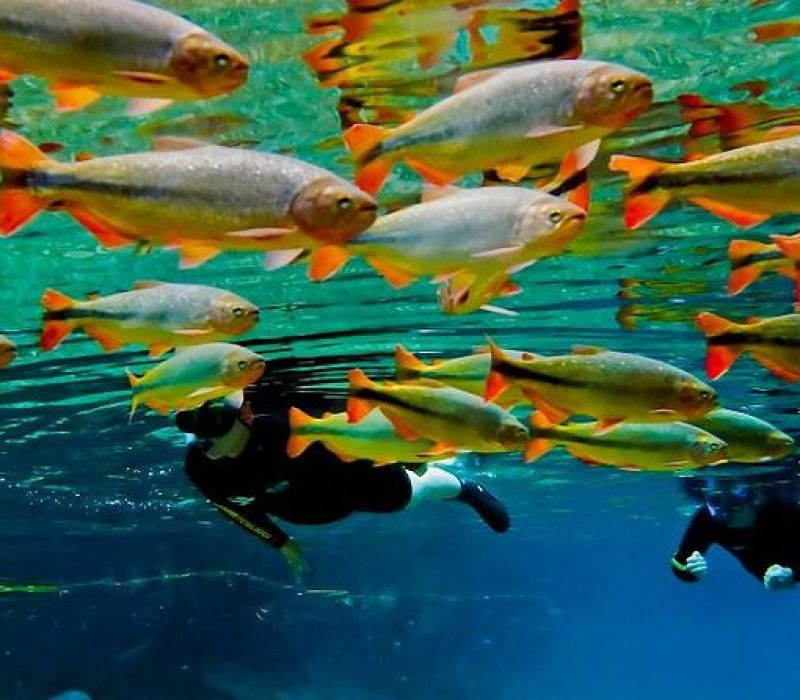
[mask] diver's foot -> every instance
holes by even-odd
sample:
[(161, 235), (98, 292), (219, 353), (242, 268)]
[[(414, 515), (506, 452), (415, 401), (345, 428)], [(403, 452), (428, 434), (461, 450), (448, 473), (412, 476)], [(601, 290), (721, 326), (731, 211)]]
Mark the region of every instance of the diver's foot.
[(472, 481), (463, 481), (461, 489), (457, 499), (471, 506), (485, 523), (496, 532), (506, 532), (510, 526), (510, 517), (505, 506), (486, 489), (481, 485)]

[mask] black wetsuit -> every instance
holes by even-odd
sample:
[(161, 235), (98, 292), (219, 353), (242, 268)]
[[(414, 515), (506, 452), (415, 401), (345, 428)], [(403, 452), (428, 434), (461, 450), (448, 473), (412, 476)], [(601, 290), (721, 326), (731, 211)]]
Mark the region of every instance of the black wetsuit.
[[(297, 524), (322, 524), (341, 520), (356, 511), (377, 512), (394, 512), (407, 507), (411, 497), (411, 483), (404, 466), (392, 465), (376, 468), (368, 461), (345, 462), (317, 442), (293, 460), (287, 456), (286, 447), (290, 433), (287, 417), (279, 415), (256, 416), (251, 427), (251, 436), (245, 449), (238, 457), (213, 460), (205, 455), (202, 444), (190, 446), (184, 463), (188, 477), (223, 514), (276, 548), (280, 548), (288, 539), (288, 535), (272, 521), (269, 515)], [(251, 499), (244, 504), (237, 499)]]
[(800, 505), (778, 500), (771, 500), (759, 508), (753, 526), (749, 528), (733, 528), (715, 520), (704, 505), (694, 515), (672, 560), (672, 570), (679, 579), (690, 582), (698, 581), (698, 577), (683, 568), (688, 557), (695, 551), (704, 554), (712, 544), (718, 544), (737, 558), (745, 569), (761, 581), (770, 565), (777, 564), (793, 569), (795, 581), (800, 581)]

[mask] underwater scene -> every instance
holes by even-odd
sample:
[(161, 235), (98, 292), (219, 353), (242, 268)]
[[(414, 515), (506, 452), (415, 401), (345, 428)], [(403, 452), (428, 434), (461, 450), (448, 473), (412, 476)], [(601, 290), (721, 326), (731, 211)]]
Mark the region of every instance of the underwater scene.
[(796, 693), (800, 642), (800, 480), (796, 452), (800, 366), (800, 4), (789, 0), (158, 0), (0, 0), (0, 700), (608, 700), (688, 698), (750, 700)]

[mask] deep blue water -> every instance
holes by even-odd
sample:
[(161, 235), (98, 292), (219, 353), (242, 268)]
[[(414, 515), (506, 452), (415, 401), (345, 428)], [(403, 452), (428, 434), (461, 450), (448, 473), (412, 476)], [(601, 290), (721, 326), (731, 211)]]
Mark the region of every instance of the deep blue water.
[[(510, 456), (466, 462), (458, 473), (475, 474), (508, 505), (514, 521), (510, 533), (495, 536), (460, 503), (431, 504), (390, 516), (357, 515), (325, 528), (286, 526), (304, 545), (312, 570), (305, 586), (294, 586), (279, 556), (219, 516), (190, 485), (182, 471), (183, 440), (169, 420), (143, 410), (127, 424), (129, 393), (122, 368), (138, 371), (153, 364), (141, 350), (106, 354), (79, 332), (52, 354), (39, 352), (40, 294), (47, 285), (76, 296), (122, 291), (139, 279), (205, 282), (232, 289), (260, 304), (263, 320), (242, 342), (268, 359), (266, 394), (286, 386), (342, 407), (347, 369), (360, 366), (371, 375), (390, 376), (394, 343), (401, 342), (426, 357), (465, 355), (489, 333), (505, 346), (547, 353), (565, 352), (574, 344), (592, 344), (651, 355), (703, 376), (704, 341), (691, 320), (703, 308), (739, 318), (790, 312), (792, 285), (781, 277), (767, 276), (736, 298), (726, 294), (728, 240), (796, 231), (795, 217), (778, 217), (747, 235), (694, 206), (673, 206), (638, 233), (621, 230), (621, 180), (606, 170), (609, 153), (637, 153), (678, 160), (687, 144), (677, 96), (697, 92), (710, 102), (746, 102), (776, 113), (797, 105), (796, 38), (761, 44), (753, 39), (753, 27), (800, 16), (797, 3), (592, 1), (550, 29), (544, 52), (496, 44), (497, 29), (483, 29), (485, 47), (470, 42), (463, 11), (429, 19), (454, 39), (430, 69), (419, 68), (414, 42), (360, 41), (334, 51), (334, 66), (316, 74), (302, 54), (342, 36), (340, 3), (246, 0), (160, 0), (159, 5), (184, 14), (246, 51), (256, 65), (247, 87), (225, 99), (176, 106), (136, 121), (123, 116), (121, 102), (107, 99), (79, 114), (55, 115), (40, 80), (19, 79), (5, 122), (33, 140), (63, 143), (67, 152), (117, 153), (144, 148), (153, 133), (176, 133), (297, 155), (351, 177), (353, 166), (340, 140), (342, 124), (361, 119), (390, 122), (445, 95), (459, 72), (536, 56), (576, 54), (628, 64), (653, 76), (657, 94), (651, 111), (605, 143), (591, 174), (593, 206), (588, 229), (569, 254), (542, 262), (519, 275), (526, 292), (502, 303), (520, 313), (515, 319), (483, 313), (451, 318), (440, 313), (428, 282), (395, 292), (358, 260), (326, 284), (309, 284), (301, 267), (265, 273), (256, 256), (225, 254), (196, 270), (179, 272), (173, 252), (107, 251), (63, 213), (48, 213), (0, 246), (0, 330), (17, 342), (21, 357), (2, 374), (0, 410), (0, 580), (54, 585), (56, 591), (0, 594), (0, 700), (43, 700), (69, 688), (82, 689), (95, 700), (189, 698), (204, 700), (584, 699), (695, 698), (738, 700), (793, 695), (800, 681), (797, 592), (769, 593), (722, 550), (710, 550), (710, 574), (698, 585), (681, 584), (669, 571), (669, 559), (694, 508), (675, 476), (586, 467), (558, 450), (527, 468)], [(797, 437), (797, 390), (745, 357), (716, 386), (728, 407), (751, 411)], [(399, 167), (380, 199), (387, 209), (416, 200), (418, 178)], [(501, 25), (531, 19), (546, 3), (493, 4)], [(760, 98), (733, 88), (745, 81), (766, 81)], [(722, 147), (713, 134), (700, 144), (709, 151)]]

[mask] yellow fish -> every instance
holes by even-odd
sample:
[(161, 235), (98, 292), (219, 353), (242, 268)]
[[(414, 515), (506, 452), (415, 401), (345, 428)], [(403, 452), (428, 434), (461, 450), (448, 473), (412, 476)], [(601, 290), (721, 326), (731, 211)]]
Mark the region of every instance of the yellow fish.
[(728, 458), (731, 462), (750, 463), (766, 462), (786, 457), (794, 453), (795, 445), (793, 438), (769, 423), (756, 417), (740, 412), (722, 408), (718, 408), (693, 421), (692, 424), (717, 436), (728, 444)]
[(8, 338), (4, 335), (0, 334), (0, 369), (7, 367), (12, 362), (13, 362), (17, 355), (16, 345)]
[(349, 422), (347, 413), (326, 414), (321, 418), (313, 418), (294, 406), (289, 412), (291, 435), (287, 444), (288, 457), (295, 458), (314, 442), (319, 441), (345, 461), (361, 459), (373, 461), (376, 466), (397, 463), (419, 463), (442, 458), (442, 453), (428, 454), (434, 447), (433, 441), (425, 439), (406, 440), (397, 435), (392, 423), (376, 408), (356, 423)]
[(0, 82), (8, 82), (18, 75), (35, 74), (49, 81), (55, 95), (58, 109), (64, 111), (79, 109), (96, 101), (102, 94), (138, 98), (132, 113), (143, 113), (164, 105), (165, 101), (203, 99), (231, 92), (246, 82), (249, 69), (248, 62), (242, 55), (213, 35), (179, 16), (144, 3), (127, 0), (100, 3), (96, 0), (1, 0), (0, 5)]
[(202, 285), (165, 283), (145, 280), (136, 284), (134, 290), (81, 302), (49, 288), (42, 297), (42, 304), (45, 310), (44, 325), (39, 345), (45, 351), (55, 349), (71, 331), (80, 327), (107, 351), (113, 351), (128, 343), (140, 343), (150, 346), (150, 357), (156, 357), (175, 347), (218, 341), (246, 332), (258, 322), (259, 308), (241, 297), (225, 290)]
[(431, 453), (449, 453), (459, 448), (479, 452), (502, 452), (521, 448), (527, 440), (528, 430), (514, 416), (499, 406), (485, 402), (473, 394), (439, 384), (379, 385), (371, 380), (359, 369), (349, 372), (350, 388), (347, 410), (350, 421), (355, 422), (366, 415), (376, 405), (392, 423), (400, 437), (410, 440), (426, 438), (437, 443)]
[(517, 358), (490, 342), (492, 369), (488, 377), (484, 397), (488, 400), (496, 400), (509, 386), (517, 384), (529, 401), (554, 423), (560, 423), (571, 415), (587, 415), (598, 419), (597, 430), (603, 431), (622, 421), (647, 422), (669, 422), (696, 418), (716, 407), (717, 397), (713, 389), (690, 374), (670, 364), (639, 355), (589, 347), (575, 347), (572, 354), (547, 357), (526, 353)]
[(175, 355), (148, 371), (141, 377), (137, 377), (128, 370), (127, 374), (132, 392), (131, 417), (139, 404), (144, 404), (165, 415), (171, 410), (187, 410), (198, 407), (207, 401), (230, 395), (257, 381), (264, 372), (265, 362), (260, 356), (245, 348), (234, 344), (218, 342), (180, 349)]

